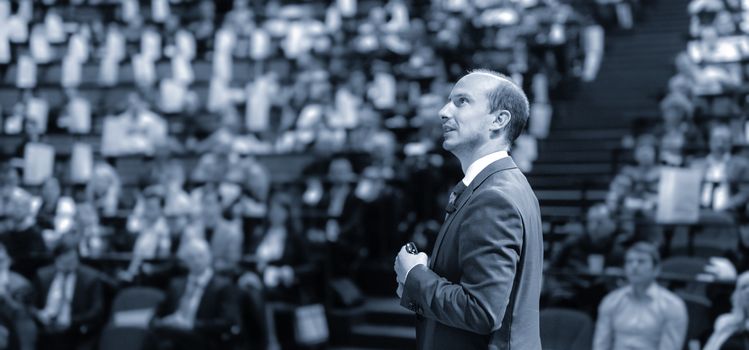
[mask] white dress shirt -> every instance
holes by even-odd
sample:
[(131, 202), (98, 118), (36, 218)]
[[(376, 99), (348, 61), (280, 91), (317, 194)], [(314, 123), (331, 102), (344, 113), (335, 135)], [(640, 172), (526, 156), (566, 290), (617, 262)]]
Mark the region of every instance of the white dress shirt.
[(213, 270), (209, 268), (205, 270), (202, 274), (196, 276), (192, 275), (188, 276), (185, 287), (185, 291), (180, 301), (179, 307), (176, 312), (189, 324), (191, 328), (194, 327), (194, 323), (199, 305), (206, 287), (213, 276)]
[(71, 319), (71, 307), (73, 297), (75, 290), (76, 274), (71, 272), (66, 274), (61, 272), (57, 272), (50, 286), (47, 296), (45, 307), (42, 311), (44, 314), (51, 318), (54, 323), (61, 326), (69, 326)]
[(474, 161), (467, 169), (464, 177), (462, 181), (466, 186), (470, 186), (471, 183), (476, 176), (488, 166), (492, 163), (496, 161), (504, 158), (509, 156), (507, 151), (498, 151), (484, 156)]

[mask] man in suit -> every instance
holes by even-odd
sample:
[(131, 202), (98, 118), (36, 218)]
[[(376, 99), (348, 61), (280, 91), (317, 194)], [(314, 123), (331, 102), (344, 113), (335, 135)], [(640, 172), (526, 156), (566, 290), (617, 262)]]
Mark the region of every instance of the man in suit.
[(424, 253), (410, 254), (403, 247), (394, 261), (401, 304), (417, 313), (417, 341), (419, 349), (507, 349), (540, 350), (539, 311), (543, 258), (542, 227), (538, 202), (526, 179), (507, 152), (524, 127), (529, 116), (529, 103), (521, 88), (504, 75), (489, 70), (476, 70), (461, 78), (452, 89), (447, 103), (440, 111), (444, 135), (443, 147), (459, 159), (465, 175), (454, 190), (447, 208), (447, 216), (441, 228), (430, 258)]
[(93, 347), (95, 334), (104, 319), (104, 298), (103, 285), (98, 272), (93, 269), (80, 264), (77, 250), (78, 242), (75, 238), (66, 236), (53, 248), (54, 264), (40, 269), (35, 282), (35, 288), (37, 295), (36, 303), (37, 309), (33, 312), (40, 326), (39, 349), (89, 349)]
[(236, 295), (230, 280), (213, 272), (211, 250), (207, 243), (201, 239), (192, 239), (185, 245), (180, 257), (188, 269), (188, 275), (177, 277), (171, 282), (165, 299), (157, 311), (157, 318), (152, 322), (151, 329), (154, 333), (155, 344), (151, 344), (158, 349), (219, 349), (221, 337), (239, 333), (239, 315), (237, 310), (239, 306)]
[(717, 212), (741, 212), (749, 200), (749, 162), (742, 156), (736, 156), (731, 153), (732, 144), (732, 132), (729, 126), (725, 124), (716, 124), (711, 127), (709, 143), (710, 153), (703, 158), (696, 159), (690, 164), (691, 168), (700, 170), (703, 182), (700, 199), (702, 208)]

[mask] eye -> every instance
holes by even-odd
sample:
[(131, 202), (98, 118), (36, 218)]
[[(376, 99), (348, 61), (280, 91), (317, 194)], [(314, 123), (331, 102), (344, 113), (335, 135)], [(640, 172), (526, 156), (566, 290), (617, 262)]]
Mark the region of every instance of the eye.
[(461, 106), (468, 102), (468, 100), (464, 97), (458, 97), (454, 102), (456, 106)]

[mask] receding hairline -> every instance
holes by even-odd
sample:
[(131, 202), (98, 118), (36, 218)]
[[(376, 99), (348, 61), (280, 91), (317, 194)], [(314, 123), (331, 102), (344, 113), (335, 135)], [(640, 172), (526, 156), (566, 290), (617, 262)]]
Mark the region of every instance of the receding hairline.
[(476, 68), (478, 69), (469, 70), (468, 73), (463, 76), (464, 77), (475, 74), (486, 76), (496, 79), (503, 82), (506, 82), (518, 89), (522, 92), (522, 90), (516, 82), (512, 80), (509, 76), (503, 74), (495, 71), (483, 68)]

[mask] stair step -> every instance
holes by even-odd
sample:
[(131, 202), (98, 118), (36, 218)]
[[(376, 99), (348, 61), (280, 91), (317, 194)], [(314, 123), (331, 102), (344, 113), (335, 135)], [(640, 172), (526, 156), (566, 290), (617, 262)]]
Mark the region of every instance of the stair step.
[(598, 174), (607, 175), (612, 172), (612, 165), (607, 161), (606, 163), (581, 163), (577, 164), (563, 163), (551, 163), (533, 164), (533, 172), (548, 174), (563, 174), (567, 175), (586, 174)]
[(354, 346), (372, 346), (390, 349), (413, 349), (416, 345), (416, 332), (414, 327), (373, 325), (369, 324), (363, 324), (352, 327), (352, 335), (351, 340)]

